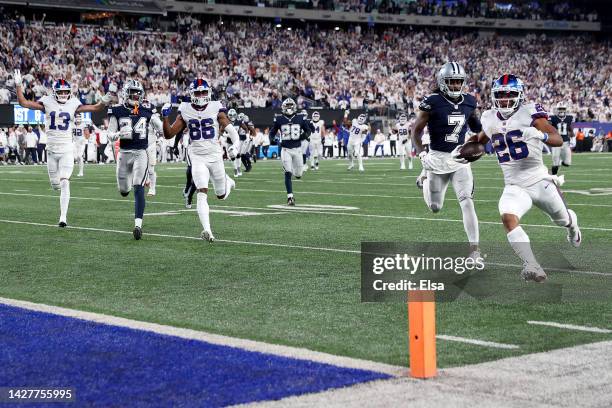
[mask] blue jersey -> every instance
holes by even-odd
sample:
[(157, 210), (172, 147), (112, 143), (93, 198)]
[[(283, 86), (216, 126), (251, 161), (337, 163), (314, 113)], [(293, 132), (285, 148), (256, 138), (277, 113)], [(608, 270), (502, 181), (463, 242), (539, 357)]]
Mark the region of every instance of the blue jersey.
[(465, 136), (468, 126), (472, 132), (478, 133), (483, 129), (479, 119), (476, 117), (475, 112), (477, 105), (475, 98), (471, 95), (465, 93), (456, 103), (448, 99), (439, 93), (434, 93), (425, 98), (420, 104), (419, 109), (429, 114), (429, 119), (427, 124), (430, 136), (430, 149), (443, 152), (452, 152), (455, 147), (465, 142)]
[(282, 115), (275, 115), (274, 122), (269, 134), (271, 141), (275, 138), (276, 134), (280, 131), (280, 135), (281, 147), (286, 148), (296, 148), (301, 147), (301, 140), (306, 139), (310, 136), (312, 126), (305, 116), (296, 114), (296, 115), (289, 117)]
[(563, 119), (556, 115), (553, 115), (549, 121), (553, 127), (557, 129), (564, 142), (569, 142), (571, 135), (570, 135), (572, 127), (571, 126), (573, 122), (573, 117), (570, 115), (566, 115)]
[(109, 119), (116, 118), (119, 130), (129, 126), (132, 130), (130, 137), (120, 137), (120, 148), (133, 150), (146, 149), (148, 145), (148, 136), (149, 126), (153, 113), (151, 109), (140, 106), (136, 109), (127, 107), (124, 105), (117, 105), (110, 108), (108, 112)]

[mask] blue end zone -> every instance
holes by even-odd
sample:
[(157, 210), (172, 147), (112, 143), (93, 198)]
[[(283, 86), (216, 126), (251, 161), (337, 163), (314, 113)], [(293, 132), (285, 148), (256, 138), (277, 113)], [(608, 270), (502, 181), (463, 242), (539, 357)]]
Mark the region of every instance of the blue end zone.
[[(278, 399), (289, 396), (316, 392), (373, 380), (391, 378), (385, 374), (293, 359), (125, 328), (105, 325), (71, 318), (0, 305), (0, 386), (21, 387), (68, 387), (76, 390), (76, 406), (170, 407), (187, 406), (209, 407)], [(47, 405), (55, 408), (64, 404), (52, 403)]]

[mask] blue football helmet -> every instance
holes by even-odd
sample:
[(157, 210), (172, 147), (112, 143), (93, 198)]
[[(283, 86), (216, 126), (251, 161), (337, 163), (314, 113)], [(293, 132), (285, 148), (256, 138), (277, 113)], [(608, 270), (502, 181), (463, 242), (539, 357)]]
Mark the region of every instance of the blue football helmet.
[(69, 82), (63, 79), (57, 79), (53, 85), (53, 95), (58, 103), (66, 103), (70, 99), (72, 92), (72, 88)]
[(211, 89), (207, 81), (201, 78), (197, 78), (190, 84), (189, 89), (189, 94), (191, 99), (191, 103), (196, 106), (201, 107), (206, 106), (211, 100)]
[(493, 107), (502, 117), (507, 118), (519, 109), (524, 100), (524, 86), (522, 81), (514, 75), (510, 74), (504, 74), (493, 82), (492, 86), (491, 95)]

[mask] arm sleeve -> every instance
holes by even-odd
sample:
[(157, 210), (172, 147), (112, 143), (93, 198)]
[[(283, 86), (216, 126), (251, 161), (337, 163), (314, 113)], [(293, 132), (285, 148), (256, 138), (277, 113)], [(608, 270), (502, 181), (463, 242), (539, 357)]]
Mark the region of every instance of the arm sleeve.
[(432, 102), (430, 97), (426, 97), (419, 105), (419, 110), (422, 111), (427, 112), (431, 112), (433, 108), (432, 106)]
[(224, 128), (225, 132), (227, 132), (228, 136), (232, 142), (232, 143), (235, 147), (236, 145), (237, 147), (240, 142), (238, 133), (232, 124), (230, 123)]
[(151, 122), (154, 127), (158, 132), (163, 133), (163, 124), (159, 116), (159, 115), (156, 114), (151, 117)]

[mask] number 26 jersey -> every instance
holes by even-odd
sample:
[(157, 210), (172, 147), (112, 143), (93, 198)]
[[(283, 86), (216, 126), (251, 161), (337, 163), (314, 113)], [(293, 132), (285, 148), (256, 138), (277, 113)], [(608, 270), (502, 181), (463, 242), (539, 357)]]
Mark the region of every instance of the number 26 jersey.
[(515, 113), (506, 120), (494, 110), (490, 109), (484, 112), (481, 119), (484, 132), (490, 139), (503, 172), (505, 184), (527, 187), (549, 176), (547, 169), (544, 165), (542, 157), (543, 142), (536, 138), (525, 138), (524, 132), (528, 128), (532, 127), (535, 120), (541, 118), (548, 119), (548, 113), (538, 104), (531, 103), (522, 105)]

